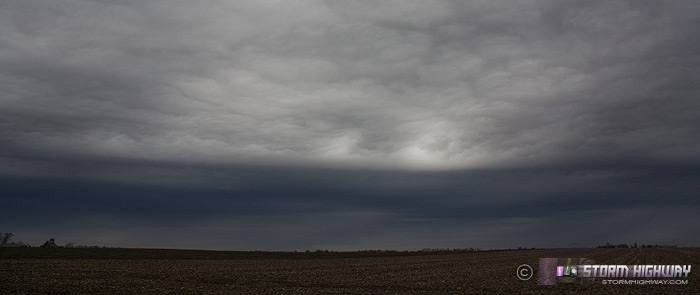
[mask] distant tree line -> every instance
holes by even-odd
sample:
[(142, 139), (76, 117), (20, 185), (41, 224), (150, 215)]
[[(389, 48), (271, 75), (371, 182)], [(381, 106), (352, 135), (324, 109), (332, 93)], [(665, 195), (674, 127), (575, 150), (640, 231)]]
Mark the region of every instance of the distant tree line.
[(68, 242), (70, 243), (66, 243), (64, 247), (67, 248), (109, 248), (105, 246), (89, 245), (76, 245), (72, 242)]
[(624, 243), (618, 244), (614, 244), (606, 243), (602, 245), (597, 246), (597, 248), (677, 248), (677, 245), (672, 245), (646, 244), (648, 245), (642, 244), (640, 245), (636, 242), (631, 245), (625, 244)]
[(29, 247), (31, 246), (21, 241), (17, 242), (12, 242), (12, 238), (14, 234), (10, 232), (0, 232), (0, 247), (4, 248), (15, 247)]
[[(346, 253), (350, 252), (361, 253), (401, 253), (424, 252), (465, 252), (480, 251), (483, 249), (477, 248), (424, 248), (418, 251), (414, 250), (398, 250), (376, 249), (369, 249), (350, 251), (341, 251), (324, 249), (308, 250), (304, 250), (305, 253), (313, 253), (311, 252), (320, 253)], [(293, 252), (299, 252), (297, 249)]]
[[(10, 232), (0, 232), (0, 247), (4, 248), (19, 247), (33, 247), (29, 244), (25, 243), (21, 241), (17, 242), (13, 242), (12, 239), (14, 236), (14, 234)], [(107, 248), (106, 246), (88, 245), (76, 245), (72, 242), (69, 242), (62, 246), (56, 244), (53, 238), (47, 241), (39, 247), (60, 248)]]
[(482, 249), (478, 248), (451, 248), (424, 248), (419, 251), (421, 252), (464, 252), (479, 251)]

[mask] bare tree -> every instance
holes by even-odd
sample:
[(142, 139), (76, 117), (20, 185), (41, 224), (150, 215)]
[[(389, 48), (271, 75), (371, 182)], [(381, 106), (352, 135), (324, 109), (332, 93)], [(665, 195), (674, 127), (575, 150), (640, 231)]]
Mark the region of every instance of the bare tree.
[(14, 236), (14, 234), (9, 232), (5, 232), (7, 233), (0, 233), (0, 242), (1, 244), (5, 244), (11, 241), (12, 236)]

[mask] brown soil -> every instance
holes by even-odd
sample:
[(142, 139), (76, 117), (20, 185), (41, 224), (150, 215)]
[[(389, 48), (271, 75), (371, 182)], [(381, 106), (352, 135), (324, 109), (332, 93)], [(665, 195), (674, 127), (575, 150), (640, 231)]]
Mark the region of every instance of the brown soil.
[[(326, 253), (318, 254), (298, 253), (225, 252), (162, 250), (57, 249), (47, 252), (31, 249), (0, 250), (0, 293), (9, 294), (233, 294), (700, 294), (700, 248), (678, 248), (674, 249), (558, 249), (495, 251), (423, 254), (396, 254)], [(583, 257), (595, 259), (601, 264), (693, 264), (688, 285), (603, 285), (599, 281), (592, 285), (574, 284), (559, 284), (555, 286), (537, 286), (535, 277), (528, 281), (520, 281), (516, 276), (516, 269), (521, 264), (530, 264), (537, 272), (538, 260), (545, 257)]]

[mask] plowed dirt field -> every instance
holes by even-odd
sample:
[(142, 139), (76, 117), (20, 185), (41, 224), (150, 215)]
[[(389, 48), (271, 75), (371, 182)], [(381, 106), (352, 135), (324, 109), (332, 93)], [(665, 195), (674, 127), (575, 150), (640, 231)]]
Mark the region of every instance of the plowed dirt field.
[[(0, 293), (7, 294), (278, 294), (700, 294), (700, 248), (647, 249), (557, 249), (435, 253), (298, 253), (236, 252), (136, 249), (29, 249), (0, 249)], [(516, 277), (517, 266), (529, 263), (537, 273), (538, 259), (546, 257), (583, 257), (595, 259), (600, 264), (691, 264), (692, 268), (687, 285), (604, 285), (599, 281), (592, 285), (574, 284), (559, 284), (555, 286), (538, 286), (536, 276), (525, 282)]]

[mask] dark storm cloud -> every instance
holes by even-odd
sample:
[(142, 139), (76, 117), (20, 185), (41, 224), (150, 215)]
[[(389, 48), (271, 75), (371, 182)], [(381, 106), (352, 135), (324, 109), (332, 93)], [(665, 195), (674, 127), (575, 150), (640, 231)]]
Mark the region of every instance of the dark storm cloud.
[[(580, 166), (575, 169), (538, 169), (437, 172), (358, 171), (344, 170), (255, 167), (222, 168), (202, 167), (208, 178), (197, 183), (157, 184), (140, 184), (58, 179), (3, 179), (2, 197), (9, 211), (0, 218), (0, 223), (33, 234), (25, 238), (38, 240), (47, 235), (57, 235), (83, 243), (101, 243), (124, 246), (139, 246), (285, 250), (327, 247), (338, 249), (385, 248), (415, 249), (425, 247), (516, 247), (521, 246), (558, 247), (594, 246), (607, 241), (640, 241), (667, 244), (694, 245), (698, 228), (689, 222), (700, 207), (698, 200), (697, 167), (627, 165), (626, 169)], [(159, 167), (171, 171), (172, 175), (199, 178), (195, 167)], [(181, 238), (185, 231), (189, 238)]]
[[(508, 235), (515, 241), (533, 242), (533, 235), (550, 244), (571, 246), (584, 240), (564, 234), (564, 227), (549, 224), (564, 217), (572, 227), (596, 220), (590, 228), (612, 238), (616, 233), (601, 229), (607, 222), (633, 227), (631, 219), (648, 219), (656, 208), (681, 220), (697, 210), (700, 133), (700, 68), (699, 5), (693, 1), (649, 2), (490, 1), (486, 2), (432, 1), (205, 1), (72, 1), (0, 1), (0, 167), (4, 200), (13, 210), (0, 224), (25, 229), (38, 237), (77, 224), (91, 224), (77, 236), (103, 236), (100, 241), (133, 245), (272, 248), (422, 245), (420, 239), (457, 246), (471, 242), (495, 247), (508, 244)], [(203, 232), (201, 244), (178, 241), (172, 228), (186, 227)], [(669, 231), (667, 222), (654, 227), (668, 234), (658, 241), (698, 243), (681, 232)], [(576, 242), (568, 244), (534, 234), (538, 227)], [(625, 237), (651, 238), (648, 232), (629, 230)], [(685, 229), (696, 236), (700, 227), (688, 225)], [(244, 236), (241, 240), (225, 239), (221, 236)]]

